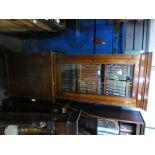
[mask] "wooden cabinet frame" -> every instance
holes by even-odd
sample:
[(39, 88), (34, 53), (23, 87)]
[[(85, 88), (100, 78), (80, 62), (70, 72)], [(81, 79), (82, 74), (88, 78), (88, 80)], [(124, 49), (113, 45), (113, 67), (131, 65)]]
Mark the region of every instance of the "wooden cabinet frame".
[[(57, 77), (55, 82), (56, 84), (57, 98), (64, 99), (74, 100), (76, 101), (93, 103), (104, 104), (108, 104), (120, 106), (137, 107), (141, 108), (146, 110), (147, 105), (148, 93), (149, 83), (150, 71), (151, 67), (152, 53), (143, 53), (145, 54), (133, 55), (64, 55), (66, 54), (58, 55), (56, 57), (56, 73)], [(63, 64), (123, 64), (135, 65), (134, 66), (133, 84), (132, 91), (132, 97), (130, 98), (115, 96), (98, 95), (94, 94), (73, 93), (69, 92), (63, 92), (61, 91), (60, 80), (61, 80), (60, 73), (60, 65)]]
[[(61, 54), (49, 52), (50, 53), (6, 53), (6, 65), (8, 81), (8, 90), (11, 96), (30, 98), (35, 98), (41, 100), (47, 100), (53, 103), (58, 99), (64, 99), (76, 101), (102, 104), (109, 104), (118, 106), (137, 107), (146, 110), (147, 106), (148, 94), (149, 86), (149, 82), (151, 67), (152, 53), (147, 53), (136, 55), (71, 55)], [(102, 65), (111, 64), (134, 65), (133, 84), (132, 90), (132, 94), (130, 98), (126, 97), (115, 96), (111, 96), (92, 94), (75, 93), (67, 92), (61, 92), (60, 80), (61, 82), (60, 65), (62, 64), (104, 64)], [(41, 68), (38, 67), (41, 66)]]

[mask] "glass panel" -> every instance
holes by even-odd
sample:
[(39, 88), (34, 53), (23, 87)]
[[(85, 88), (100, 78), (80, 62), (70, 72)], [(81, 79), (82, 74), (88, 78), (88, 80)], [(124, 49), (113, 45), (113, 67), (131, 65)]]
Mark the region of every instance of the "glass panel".
[(77, 74), (78, 80), (78, 89), (77, 91), (81, 93), (99, 94), (103, 93), (102, 92), (101, 79), (101, 65), (91, 64), (84, 64), (82, 65), (78, 65), (78, 76)]
[(105, 73), (106, 79), (106, 95), (114, 96), (131, 97), (132, 94), (133, 74), (134, 65), (119, 65), (113, 64), (110, 64), (106, 65)]
[(103, 90), (102, 80), (102, 69), (101, 65), (91, 64), (62, 64), (61, 67), (61, 90), (64, 92), (77, 92), (81, 93), (98, 94), (102, 94)]
[(131, 97), (132, 93), (133, 75), (134, 65), (122, 65), (110, 64), (106, 65), (98, 64), (62, 64), (61, 67), (61, 91), (64, 92), (74, 92), (92, 94), (114, 96)]
[(77, 65), (75, 64), (62, 64), (60, 68), (61, 76), (61, 91), (66, 92), (76, 92), (77, 75)]

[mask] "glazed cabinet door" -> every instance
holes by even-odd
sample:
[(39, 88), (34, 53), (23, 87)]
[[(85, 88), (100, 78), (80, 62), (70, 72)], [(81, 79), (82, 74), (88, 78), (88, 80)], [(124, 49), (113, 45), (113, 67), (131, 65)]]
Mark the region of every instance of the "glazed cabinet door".
[[(149, 74), (149, 70), (146, 71), (145, 75), (141, 74), (144, 73), (141, 69), (149, 69), (149, 64), (144, 64), (143, 59), (146, 61), (151, 58), (150, 53), (140, 55), (58, 55), (56, 59), (57, 61), (57, 83), (58, 89), (57, 91), (59, 99), (60, 98), (93, 103), (106, 104), (110, 104), (120, 106), (140, 107), (144, 103), (141, 101), (138, 102), (138, 95), (144, 93), (142, 89), (145, 87), (145, 94), (148, 90), (148, 84)], [(141, 79), (144, 79), (143, 83), (141, 83)], [(147, 84), (147, 86), (143, 86)]]

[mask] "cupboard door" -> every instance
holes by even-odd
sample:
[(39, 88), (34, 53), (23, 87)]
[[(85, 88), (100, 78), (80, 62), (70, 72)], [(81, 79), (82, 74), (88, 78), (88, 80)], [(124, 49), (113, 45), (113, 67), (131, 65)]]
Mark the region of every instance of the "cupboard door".
[(58, 84), (58, 97), (60, 98), (86, 102), (93, 103), (105, 104), (109, 104), (121, 106), (127, 106), (136, 107), (137, 81), (134, 79), (138, 79), (138, 71), (135, 75), (135, 70), (138, 70), (140, 55), (135, 56), (131, 55), (65, 55), (57, 57), (57, 65), (59, 69), (57, 70)]
[(8, 88), (11, 95), (12, 96), (28, 98), (31, 98), (45, 100), (52, 100), (54, 96), (53, 97), (52, 83), (53, 79), (52, 72), (53, 72), (52, 65), (52, 57), (51, 53), (7, 53), (6, 57), (7, 63), (8, 83)]

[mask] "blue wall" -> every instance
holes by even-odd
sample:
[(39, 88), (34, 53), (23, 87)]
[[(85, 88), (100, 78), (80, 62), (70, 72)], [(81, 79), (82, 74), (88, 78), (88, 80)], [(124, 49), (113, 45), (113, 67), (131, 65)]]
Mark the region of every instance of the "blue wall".
[[(78, 23), (74, 20), (67, 20), (67, 27), (64, 31), (60, 33), (56, 33), (53, 35), (46, 37), (45, 36), (40, 38), (30, 38), (25, 40), (24, 43), (24, 51), (29, 52), (35, 51), (39, 51), (44, 52), (53, 50), (54, 51), (58, 51), (63, 52), (69, 54), (94, 54), (94, 45), (93, 41), (94, 37), (94, 20), (92, 19), (88, 20), (84, 19), (82, 20), (78, 20)], [(103, 44), (96, 44), (95, 47), (95, 53), (98, 54), (118, 54), (123, 53), (124, 37), (125, 26), (121, 23), (118, 28), (117, 26), (117, 31), (113, 20), (109, 20), (97, 19), (96, 22), (96, 38), (99, 38), (103, 40)]]

